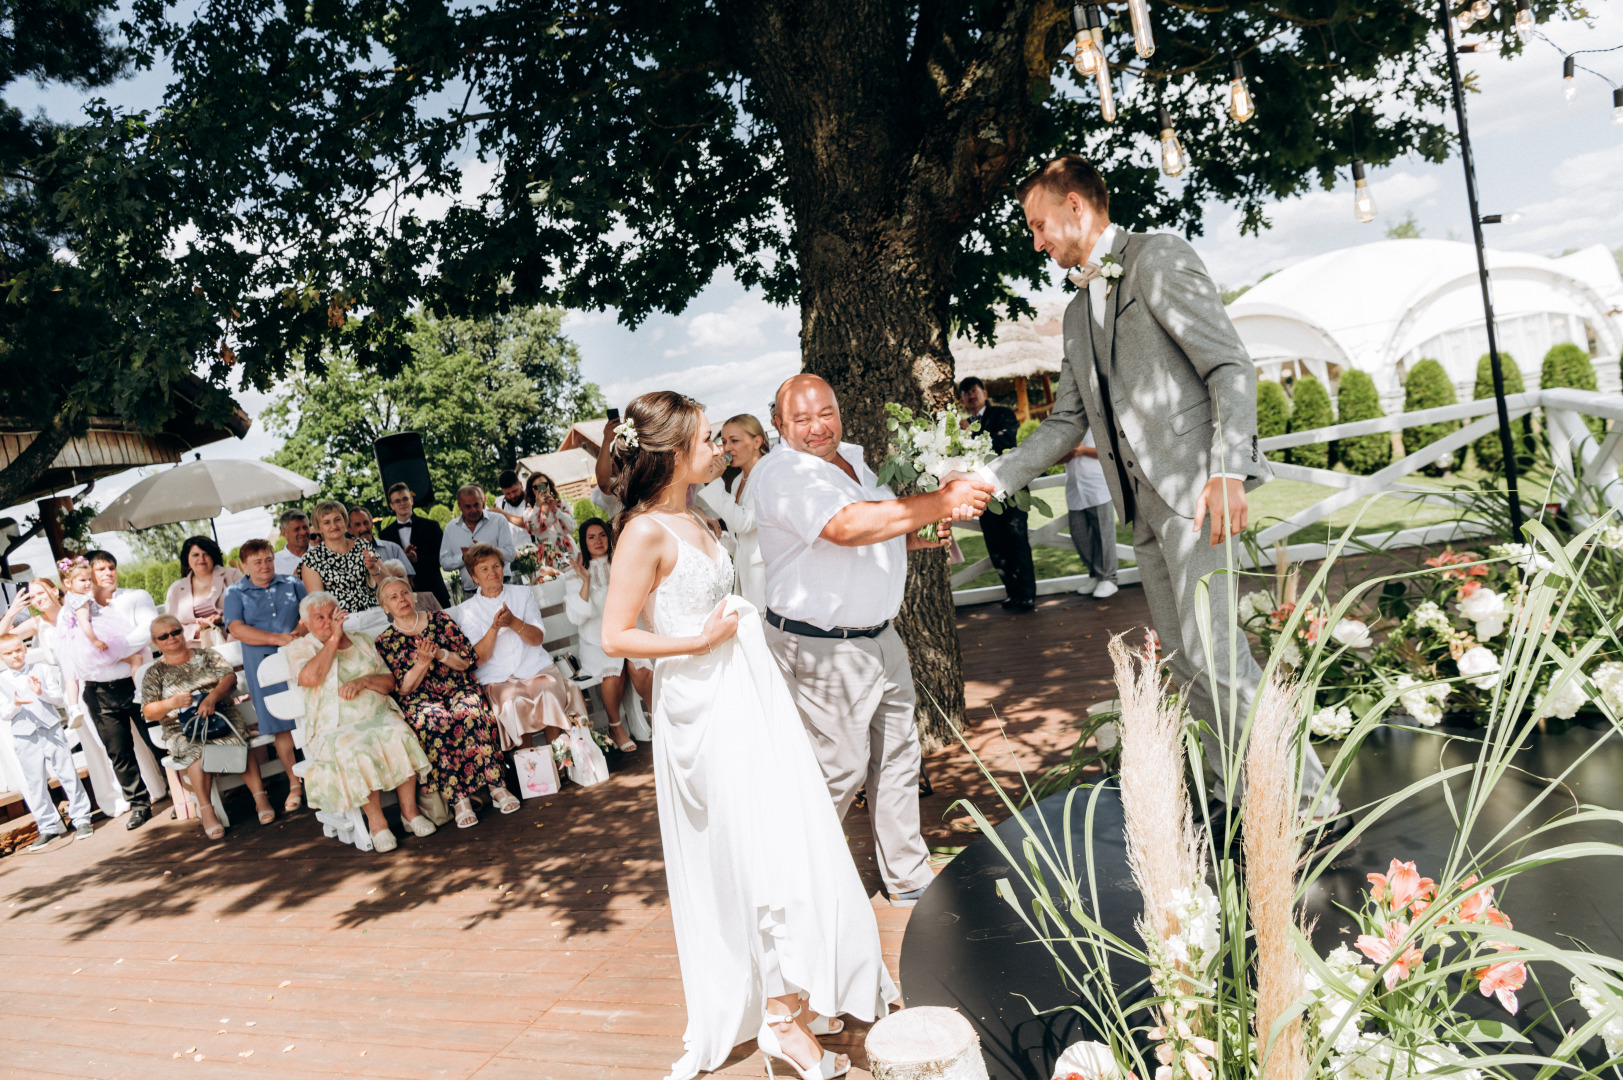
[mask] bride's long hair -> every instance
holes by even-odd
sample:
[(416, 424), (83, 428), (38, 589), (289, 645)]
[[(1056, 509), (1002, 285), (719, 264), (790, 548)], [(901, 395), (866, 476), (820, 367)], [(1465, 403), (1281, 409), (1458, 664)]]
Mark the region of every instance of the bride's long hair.
[[(614, 468), (609, 491), (623, 504), (624, 510), (614, 519), (610, 543), (617, 543), (626, 524), (639, 514), (647, 512), (649, 503), (677, 478), (685, 455), (690, 452), (703, 420), (703, 407), (691, 398), (673, 391), (656, 391), (638, 396), (625, 410), (625, 421), (608, 448)], [(634, 430), (635, 445), (627, 436), (627, 428)]]

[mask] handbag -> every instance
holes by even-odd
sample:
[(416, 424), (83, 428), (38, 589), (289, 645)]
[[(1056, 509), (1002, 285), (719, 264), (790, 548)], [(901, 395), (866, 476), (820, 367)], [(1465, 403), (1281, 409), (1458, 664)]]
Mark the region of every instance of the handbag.
[(189, 741), (205, 743), (212, 739), (222, 738), (234, 730), (221, 712), (217, 709), (207, 717), (200, 716), (198, 706), (205, 695), (200, 691), (194, 691), (192, 695), (192, 704), (178, 711), (177, 717), (182, 733)]
[[(199, 715), (197, 707), (203, 696), (202, 691), (193, 691), (193, 704), (177, 713), (182, 732), (188, 740), (201, 743), (201, 769), (212, 774), (240, 774), (247, 769), (249, 748), (245, 737), (218, 708), (206, 717)], [(229, 735), (236, 735), (240, 741), (232, 743), (221, 741)]]
[(607, 780), (609, 775), (605, 756), (592, 737), (591, 730), (586, 724), (576, 721), (571, 724), (568, 735), (572, 753), (572, 764), (567, 767), (569, 778), (582, 787), (589, 787)]
[(442, 826), (451, 820), (452, 815), (439, 791), (419, 785), (416, 796), (418, 810), (436, 826)]

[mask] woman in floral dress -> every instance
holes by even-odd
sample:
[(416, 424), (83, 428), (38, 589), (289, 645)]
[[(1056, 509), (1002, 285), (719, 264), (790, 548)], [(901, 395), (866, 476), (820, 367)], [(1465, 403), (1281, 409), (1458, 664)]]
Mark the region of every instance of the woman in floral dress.
[(417, 612), (409, 582), (389, 577), (378, 588), (380, 603), (393, 624), (376, 638), (376, 648), (398, 683), (394, 695), (434, 767), (426, 784), (453, 806), (458, 828), (469, 828), (478, 822), (470, 799), (479, 788), (488, 787), (494, 805), (504, 814), (520, 809), (519, 799), (503, 785), (503, 765), (494, 718), (472, 669), (477, 663), (473, 646), (451, 618), (442, 612)]
[(548, 476), (542, 473), (534, 473), (527, 480), (525, 522), (542, 564), (561, 574), (569, 571), (577, 553), (575, 538), (576, 523), (572, 515), (563, 505), (556, 487)]

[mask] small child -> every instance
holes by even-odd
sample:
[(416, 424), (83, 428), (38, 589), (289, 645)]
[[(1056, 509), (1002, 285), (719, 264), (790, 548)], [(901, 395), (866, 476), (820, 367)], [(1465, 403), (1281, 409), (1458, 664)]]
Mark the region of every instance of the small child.
[(90, 820), (92, 809), (73, 760), (73, 753), (58, 709), (65, 705), (61, 678), (54, 667), (26, 661), (26, 644), (22, 637), (9, 633), (0, 634), (0, 723), (10, 723), (16, 755), (21, 766), (24, 800), (33, 816), (40, 836), (27, 850), (39, 851), (66, 834), (50, 792), (49, 775), (54, 774), (68, 800), (70, 817), (80, 840), (94, 836)]
[(104, 614), (98, 619), (96, 614), (103, 609), (95, 602), (92, 568), (83, 556), (62, 560), (58, 565), (64, 590), (62, 610), (58, 618), (60, 660), (64, 676), (69, 681), (68, 694), (70, 700), (78, 700), (79, 683), (91, 675), (103, 681), (110, 678), (109, 668), (121, 663), (129, 665), (129, 676), (134, 677), (142, 662), (140, 652), (132, 653), (125, 636), (127, 632)]

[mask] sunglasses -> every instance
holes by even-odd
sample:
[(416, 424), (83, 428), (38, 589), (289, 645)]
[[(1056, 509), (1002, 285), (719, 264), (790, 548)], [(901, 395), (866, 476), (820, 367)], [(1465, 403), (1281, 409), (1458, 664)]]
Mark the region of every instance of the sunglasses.
[(172, 631), (152, 635), (152, 641), (157, 642), (163, 642), (180, 636), (184, 633), (180, 628)]

